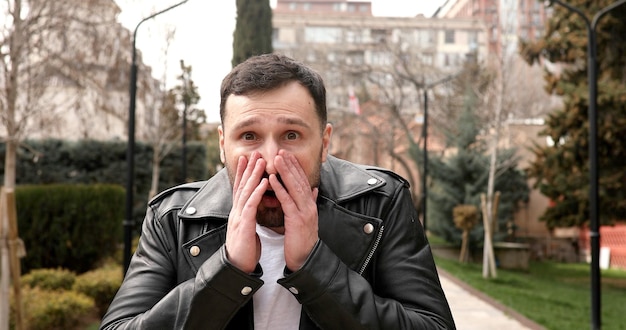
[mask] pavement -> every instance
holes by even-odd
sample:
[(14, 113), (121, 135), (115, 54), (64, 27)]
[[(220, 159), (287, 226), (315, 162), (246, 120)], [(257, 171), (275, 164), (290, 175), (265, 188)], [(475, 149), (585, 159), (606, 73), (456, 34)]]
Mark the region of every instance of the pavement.
[(544, 330), (545, 328), (535, 323), (529, 319), (505, 306), (473, 288), (441, 269), (438, 269), (441, 283), (449, 304), (458, 330)]

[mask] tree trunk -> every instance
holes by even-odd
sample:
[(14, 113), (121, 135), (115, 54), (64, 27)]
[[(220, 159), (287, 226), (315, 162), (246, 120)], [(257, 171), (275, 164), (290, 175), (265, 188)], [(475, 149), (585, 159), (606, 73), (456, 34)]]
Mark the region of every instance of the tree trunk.
[(505, 88), (505, 84), (503, 72), (504, 68), (504, 59), (502, 56), (499, 60), (500, 67), (497, 71), (495, 98), (496, 97), (494, 125), (494, 131), (492, 135), (491, 146), (491, 152), (488, 179), (487, 194), (483, 212), (485, 228), (485, 242), (490, 244), (484, 244), (483, 259), (483, 278), (489, 277), (489, 273), (492, 273), (494, 278), (497, 276), (495, 272), (495, 265), (489, 265), (495, 261), (491, 260), (494, 254), (492, 240), (493, 229), (496, 227), (491, 224), (497, 224), (497, 220), (495, 219), (493, 210), (495, 178), (497, 168), (498, 146), (500, 133), (501, 119), (503, 108), (503, 101)]
[[(10, 67), (5, 91), (7, 100), (6, 106), (5, 123), (7, 134), (5, 156), (5, 167), (3, 188), (13, 191), (16, 181), (16, 158), (18, 142), (18, 134), (15, 115), (17, 98), (18, 82), (18, 74), (20, 66), (20, 48), (23, 41), (21, 37), (23, 34), (22, 27), (23, 27), (21, 15), (21, 0), (16, 0), (14, 3), (13, 18), (12, 16), (14, 29), (11, 35), (10, 41), (9, 56)], [(10, 275), (11, 271), (8, 242), (9, 220), (6, 215), (6, 205), (2, 205), (3, 210), (0, 214), (0, 254), (0, 330), (9, 330), (9, 325)]]
[(160, 172), (160, 159), (158, 150), (155, 148), (153, 155), (152, 168), (152, 174), (151, 187), (149, 193), (149, 199), (152, 199), (158, 192), (158, 187)]

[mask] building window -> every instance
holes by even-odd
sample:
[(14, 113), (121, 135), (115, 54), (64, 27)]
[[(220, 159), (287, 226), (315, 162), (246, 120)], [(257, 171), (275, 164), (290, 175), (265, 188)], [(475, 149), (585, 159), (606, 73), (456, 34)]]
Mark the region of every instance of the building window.
[(273, 29), (273, 43), (276, 45), (291, 45), (296, 43), (297, 42), (296, 35), (296, 30), (293, 28), (277, 28)]
[(346, 64), (351, 65), (363, 65), (364, 63), (364, 53), (361, 51), (352, 51), (347, 54), (346, 63)]
[(305, 27), (305, 42), (310, 43), (337, 43), (341, 42), (341, 29), (332, 27)]
[(434, 32), (431, 30), (424, 29), (422, 30), (418, 30), (417, 33), (417, 44), (422, 47), (432, 46), (434, 43)]
[(347, 4), (345, 3), (334, 3), (333, 6), (333, 11), (338, 12), (343, 12), (347, 11)]
[(448, 44), (454, 44), (455, 40), (455, 31), (453, 30), (445, 30), (445, 43)]
[(345, 33), (346, 42), (350, 44), (358, 44), (363, 43), (363, 41), (362, 30), (346, 30)]
[(422, 63), (425, 65), (433, 65), (433, 55), (431, 54), (423, 54), (422, 57)]
[(369, 60), (367, 64), (375, 65), (380, 66), (389, 66), (393, 64), (392, 62), (392, 58), (391, 54), (385, 51), (373, 51), (369, 53)]
[(478, 32), (476, 31), (468, 31), (468, 46), (471, 51), (476, 50), (478, 47)]
[(387, 30), (383, 29), (372, 29), (371, 31), (371, 35), (372, 41), (377, 43), (380, 42), (385, 42), (386, 40), (387, 34)]
[(297, 3), (292, 2), (290, 3), (289, 4), (289, 10), (293, 11), (297, 10)]

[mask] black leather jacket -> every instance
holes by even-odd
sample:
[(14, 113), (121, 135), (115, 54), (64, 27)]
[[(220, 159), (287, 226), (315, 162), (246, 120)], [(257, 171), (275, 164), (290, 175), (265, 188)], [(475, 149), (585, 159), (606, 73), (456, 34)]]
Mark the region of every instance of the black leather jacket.
[[(329, 156), (322, 168), (318, 207), (320, 239), (301, 269), (279, 280), (279, 284), (290, 290), (302, 305), (300, 329), (453, 329), (455, 325), (446, 299), (441, 287), (430, 249), (410, 197), (407, 182), (391, 172), (382, 169), (354, 164)], [(252, 296), (264, 283), (260, 278), (261, 267), (253, 274), (245, 274), (227, 262), (224, 247), (226, 225), (231, 205), (232, 188), (224, 169), (206, 182), (182, 185), (163, 192), (151, 201), (143, 225), (142, 236), (123, 283), (102, 321), (101, 329), (253, 329)]]

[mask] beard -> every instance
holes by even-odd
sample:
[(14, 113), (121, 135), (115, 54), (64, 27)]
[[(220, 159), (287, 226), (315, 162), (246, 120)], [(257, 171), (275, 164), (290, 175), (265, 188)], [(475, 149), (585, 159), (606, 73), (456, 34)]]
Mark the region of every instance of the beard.
[[(256, 219), (258, 224), (270, 228), (277, 228), (284, 227), (284, 213), (281, 207), (268, 207), (264, 205), (262, 200), (257, 207)], [(323, 149), (321, 147), (316, 160), (317, 164), (312, 173), (307, 174), (307, 178), (312, 189), (319, 186), (320, 183), (321, 161)], [(230, 180), (231, 186), (233, 185), (236, 173), (236, 164), (231, 164), (226, 154), (225, 156), (226, 161), (225, 165)], [(276, 198), (274, 192), (268, 189), (264, 194), (263, 198), (269, 197), (270, 198)], [(262, 177), (267, 177), (267, 172), (266, 174)]]

